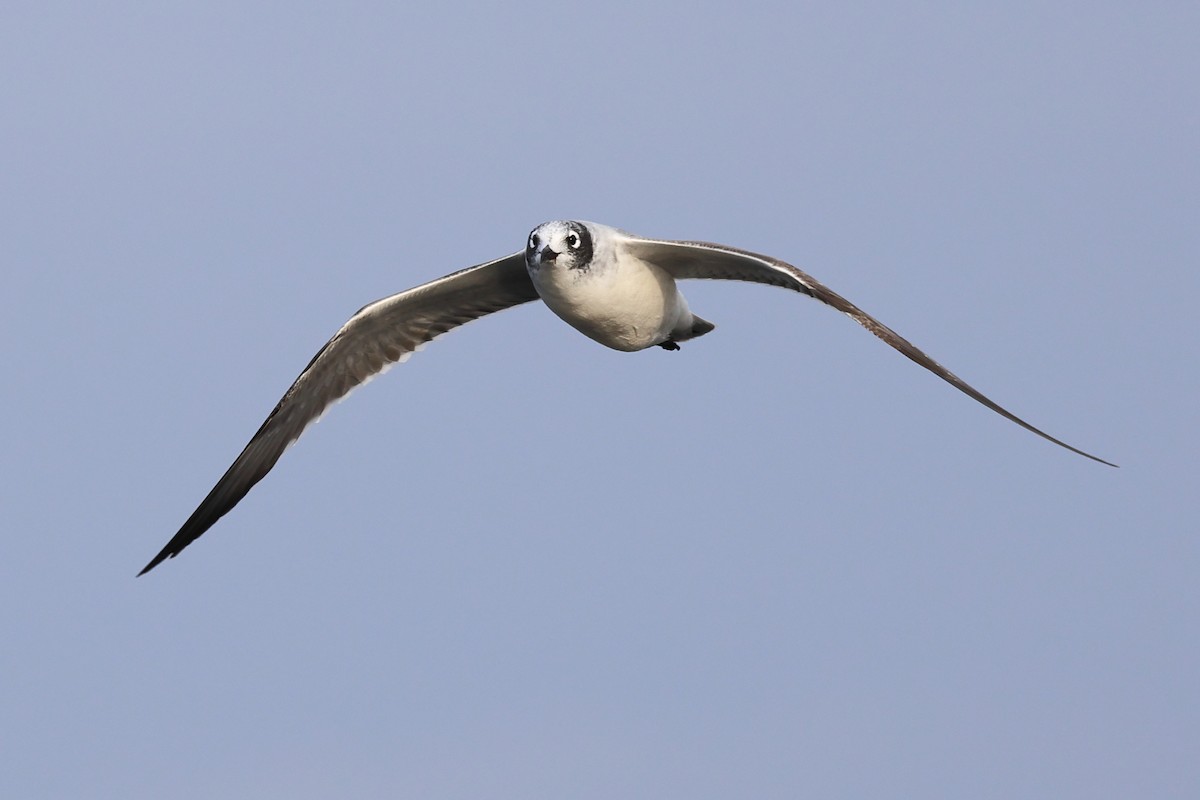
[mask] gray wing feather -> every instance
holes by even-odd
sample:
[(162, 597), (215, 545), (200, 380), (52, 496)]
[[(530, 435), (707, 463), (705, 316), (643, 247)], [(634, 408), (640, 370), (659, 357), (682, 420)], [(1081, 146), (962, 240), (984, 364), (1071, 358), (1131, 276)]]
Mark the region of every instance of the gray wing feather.
[(165, 559), (174, 557), (230, 510), (270, 471), (285, 450), (333, 403), (391, 365), (401, 361), (440, 334), (480, 317), (539, 298), (525, 268), (522, 252), (457, 272), (362, 307), (318, 352), (294, 382), (235, 461), (168, 544), (138, 574), (144, 574)]
[(631, 237), (626, 244), (631, 253), (664, 269), (677, 279), (729, 279), (773, 285), (803, 293), (847, 315), (905, 356), (988, 408), (1035, 434), (1070, 451), (1110, 466), (1117, 465), (1078, 449), (1040, 430), (994, 402), (927, 355), (909, 341), (803, 271), (785, 262), (767, 256), (722, 245), (703, 242), (656, 240)]

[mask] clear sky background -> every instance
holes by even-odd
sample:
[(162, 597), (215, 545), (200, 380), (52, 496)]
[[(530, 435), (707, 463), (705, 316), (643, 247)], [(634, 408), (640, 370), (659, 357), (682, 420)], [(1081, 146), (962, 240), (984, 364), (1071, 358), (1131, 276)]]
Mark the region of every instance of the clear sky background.
[[(98, 4), (7, 1), (0, 10), (0, 250), (3, 266), (3, 555), (0, 566), (0, 791), (5, 798), (643, 798), (690, 797), (1193, 798), (1200, 795), (1199, 474), (1200, 11), (1194, 3), (663, 4), (589, 3)], [(692, 307), (719, 327), (680, 351), (608, 352), (533, 304), (455, 331), (331, 410), (239, 507), (180, 557), (134, 579), (215, 482), (318, 347), (363, 303), (520, 248), (533, 225), (564, 216), (596, 220), (649, 236), (713, 240), (789, 259), (873, 313), (1000, 403), (1062, 439), (1122, 465), (1116, 471), (1052, 446), (967, 399), (828, 308), (781, 289), (713, 282), (685, 287)]]

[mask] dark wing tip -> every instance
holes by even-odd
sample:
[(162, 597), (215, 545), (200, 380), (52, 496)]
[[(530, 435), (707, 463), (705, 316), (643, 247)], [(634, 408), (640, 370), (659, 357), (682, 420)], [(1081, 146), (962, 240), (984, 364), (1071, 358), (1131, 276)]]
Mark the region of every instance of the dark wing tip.
[(160, 563), (168, 558), (173, 558), (176, 553), (172, 552), (169, 545), (158, 554), (138, 573), (136, 577), (141, 577), (147, 573)]
[(1076, 452), (1102, 464), (1106, 465), (1110, 467), (1119, 469), (1120, 465), (1082, 451), (1074, 450)]
[[(167, 559), (174, 558), (210, 528), (222, 516), (236, 504), (236, 500), (231, 503), (227, 503), (220, 513), (213, 515), (210, 508), (211, 494), (155, 557), (138, 573), (137, 577), (142, 576)], [(223, 486), (219, 484), (214, 489), (213, 495)], [(244, 490), (238, 499), (246, 493)]]

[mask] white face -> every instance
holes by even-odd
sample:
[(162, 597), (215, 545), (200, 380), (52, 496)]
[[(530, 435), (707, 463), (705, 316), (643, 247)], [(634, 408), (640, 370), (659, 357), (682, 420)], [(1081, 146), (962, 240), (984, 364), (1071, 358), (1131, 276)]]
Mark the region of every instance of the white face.
[(554, 221), (541, 224), (530, 233), (525, 254), (527, 266), (531, 269), (547, 268), (585, 270), (589, 269), (593, 253), (592, 235), (584, 223), (573, 221)]

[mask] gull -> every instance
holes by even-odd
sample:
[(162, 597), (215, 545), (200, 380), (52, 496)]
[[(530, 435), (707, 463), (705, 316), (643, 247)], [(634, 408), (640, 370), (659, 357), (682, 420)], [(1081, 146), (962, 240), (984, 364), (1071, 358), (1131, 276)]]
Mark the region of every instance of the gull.
[(144, 574), (166, 559), (173, 558), (226, 514), (271, 470), (286, 449), (335, 401), (444, 332), (490, 314), (539, 299), (567, 324), (601, 344), (620, 351), (637, 351), (657, 346), (674, 352), (684, 342), (711, 332), (714, 324), (692, 313), (677, 285), (679, 279), (730, 279), (782, 287), (807, 295), (845, 314), (905, 356), (1000, 415), (1054, 444), (1103, 464), (1116, 465), (1062, 442), (1006, 410), (946, 369), (900, 335), (800, 269), (775, 258), (720, 244), (644, 238), (609, 226), (583, 221), (549, 221), (532, 230), (523, 251), (470, 267), (367, 305), (354, 314), (313, 357), (230, 467), (170, 541), (138, 574)]

